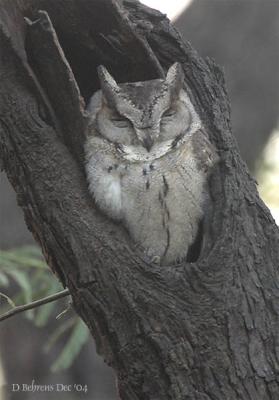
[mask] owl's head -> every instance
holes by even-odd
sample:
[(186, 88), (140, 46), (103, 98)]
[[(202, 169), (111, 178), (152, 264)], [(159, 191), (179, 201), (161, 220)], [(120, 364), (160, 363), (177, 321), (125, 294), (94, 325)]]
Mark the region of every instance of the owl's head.
[(165, 79), (157, 79), (148, 81), (118, 84), (104, 66), (99, 66), (98, 71), (101, 87), (101, 97), (100, 107), (96, 116), (96, 120), (99, 133), (109, 141), (126, 146), (135, 146), (140, 147), (148, 152), (152, 151), (153, 146), (167, 142), (177, 141), (184, 135), (190, 134), (200, 126), (200, 121), (187, 93), (183, 88), (184, 76), (182, 68), (179, 63), (175, 63), (169, 69)]

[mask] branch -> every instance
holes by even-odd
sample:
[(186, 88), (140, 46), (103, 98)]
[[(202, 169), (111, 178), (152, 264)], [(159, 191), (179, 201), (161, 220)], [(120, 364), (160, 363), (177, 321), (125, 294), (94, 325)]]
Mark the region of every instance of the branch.
[(9, 311), (1, 315), (0, 316), (0, 322), (13, 316), (19, 313), (21, 313), (31, 309), (33, 309), (51, 302), (53, 302), (59, 299), (70, 295), (70, 293), (68, 289), (59, 292), (41, 299), (35, 301), (30, 303), (18, 306), (17, 306)]

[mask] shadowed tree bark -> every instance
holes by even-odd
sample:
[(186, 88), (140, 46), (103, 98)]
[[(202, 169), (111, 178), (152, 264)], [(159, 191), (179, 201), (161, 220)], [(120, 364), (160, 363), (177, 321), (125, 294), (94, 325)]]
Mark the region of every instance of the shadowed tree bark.
[[(13, 0), (2, 1), (0, 12), (0, 140), (2, 164), (17, 193), (19, 205), (23, 208), (27, 225), (42, 248), (49, 265), (71, 292), (75, 308), (91, 330), (99, 351), (117, 373), (120, 399), (218, 400), (231, 399), (276, 400), (279, 392), (279, 349), (278, 230), (268, 210), (259, 198), (255, 184), (241, 159), (231, 134), (229, 106), (222, 73), (212, 61), (201, 59), (189, 45), (184, 43), (165, 17), (133, 0)], [(173, 61), (181, 62), (196, 107), (220, 155), (220, 162), (211, 179), (212, 210), (207, 215), (203, 232), (205, 244), (197, 262), (165, 267), (147, 265), (123, 228), (109, 220), (96, 209), (88, 192), (84, 173), (82, 148), (86, 126), (86, 115), (83, 102), (99, 87), (96, 72), (96, 65), (105, 64), (118, 81), (141, 80), (161, 77)]]

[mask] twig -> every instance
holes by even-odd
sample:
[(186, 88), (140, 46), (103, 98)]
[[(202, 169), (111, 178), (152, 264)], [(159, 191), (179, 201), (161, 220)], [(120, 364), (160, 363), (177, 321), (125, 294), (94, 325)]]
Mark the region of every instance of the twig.
[(1, 315), (0, 316), (0, 321), (2, 321), (11, 317), (19, 313), (32, 309), (51, 302), (55, 301), (59, 299), (70, 295), (70, 293), (68, 289), (59, 292), (41, 299), (35, 301), (30, 303), (18, 306)]

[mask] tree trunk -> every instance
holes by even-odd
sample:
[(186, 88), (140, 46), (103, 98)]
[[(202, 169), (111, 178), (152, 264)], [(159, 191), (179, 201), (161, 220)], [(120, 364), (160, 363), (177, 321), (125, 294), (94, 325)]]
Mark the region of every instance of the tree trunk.
[[(255, 184), (241, 159), (230, 130), (230, 113), (222, 71), (210, 60), (200, 58), (189, 44), (185, 44), (163, 15), (142, 5), (135, 0), (3, 0), (0, 12), (0, 141), (3, 166), (17, 193), (19, 205), (23, 208), (27, 225), (42, 248), (49, 265), (71, 292), (75, 308), (91, 330), (99, 351), (117, 373), (119, 394), (122, 400), (228, 400), (233, 399), (254, 400), (279, 399), (279, 318), (278, 262), (279, 254), (278, 230), (268, 210), (259, 198)], [(205, 244), (197, 262), (165, 267), (147, 264), (122, 227), (109, 220), (96, 209), (88, 192), (82, 162), (82, 148), (87, 119), (82, 105), (98, 87), (96, 66), (104, 63), (118, 81), (143, 80), (161, 76), (173, 61), (181, 62), (197, 108), (212, 141), (219, 151), (220, 162), (210, 182), (213, 209), (207, 215), (203, 232)]]

